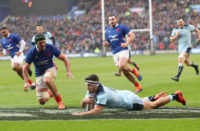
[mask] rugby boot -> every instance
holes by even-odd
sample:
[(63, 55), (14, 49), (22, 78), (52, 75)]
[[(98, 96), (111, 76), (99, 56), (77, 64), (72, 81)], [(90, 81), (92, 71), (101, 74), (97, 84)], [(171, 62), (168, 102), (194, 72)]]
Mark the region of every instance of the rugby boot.
[(179, 77), (177, 76), (173, 77), (171, 79), (178, 82), (179, 81)]
[(58, 104), (58, 109), (61, 110), (66, 108), (62, 101), (56, 104)]
[(137, 85), (139, 86), (136, 86), (136, 90), (135, 93), (138, 93), (142, 91), (143, 89), (141, 85)]
[(180, 91), (176, 91), (174, 94), (178, 96), (176, 100), (178, 102), (183, 103), (181, 104), (186, 105), (186, 101), (184, 97), (183, 96), (182, 92)]

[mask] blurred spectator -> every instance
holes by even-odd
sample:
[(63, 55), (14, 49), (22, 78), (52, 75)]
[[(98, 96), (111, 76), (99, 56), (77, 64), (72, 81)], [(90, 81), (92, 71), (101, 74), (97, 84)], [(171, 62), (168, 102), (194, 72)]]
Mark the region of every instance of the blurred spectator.
[[(7, 22), (9, 28), (13, 33), (17, 33), (24, 38), (24, 40), (30, 43), (35, 29), (35, 25), (39, 22), (43, 24), (46, 31), (50, 31), (55, 36), (56, 42), (56, 46), (61, 49), (63, 53), (86, 53), (93, 52), (97, 48), (102, 49), (101, 40), (102, 42), (101, 17), (101, 5), (100, 1), (80, 0), (76, 3), (78, 3), (68, 15), (61, 15), (50, 17), (41, 17), (37, 16), (23, 17), (11, 17)], [(200, 15), (196, 12), (190, 9), (189, 6), (193, 4), (198, 4), (199, 2), (195, 0), (152, 0), (153, 18), (153, 24), (154, 42), (156, 45), (157, 49), (176, 49), (176, 45), (173, 43), (170, 44), (169, 39), (171, 32), (174, 27), (176, 18), (181, 14), (185, 16), (185, 22), (195, 25), (200, 27)], [(149, 28), (149, 22), (148, 3), (144, 0), (110, 0), (105, 2), (105, 12), (106, 24), (108, 16), (112, 14), (119, 16), (119, 22), (126, 25), (132, 29), (145, 29)], [(141, 55), (144, 49), (149, 49), (149, 32), (135, 32), (136, 38), (132, 46), (132, 50), (140, 50)], [(193, 42), (195, 47), (199, 47), (199, 43), (196, 43), (194, 38)], [(79, 10), (80, 15), (75, 15), (74, 11)], [(158, 44), (162, 43), (163, 45)]]

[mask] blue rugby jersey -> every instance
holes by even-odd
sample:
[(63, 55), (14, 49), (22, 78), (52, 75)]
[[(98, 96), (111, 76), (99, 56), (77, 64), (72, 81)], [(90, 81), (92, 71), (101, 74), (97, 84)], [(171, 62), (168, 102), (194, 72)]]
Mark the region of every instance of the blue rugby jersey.
[(8, 37), (8, 38), (3, 37), (1, 40), (2, 47), (6, 50), (9, 51), (11, 57), (13, 58), (14, 57), (16, 52), (18, 52), (20, 48), (19, 49), (19, 44), (22, 39), (22, 38), (15, 34), (11, 34), (11, 32)]
[(25, 62), (28, 62), (26, 63), (31, 64), (33, 61), (35, 69), (35, 73), (36, 77), (40, 76), (44, 74), (46, 70), (52, 67), (54, 67), (53, 60), (53, 56), (54, 56), (58, 57), (61, 53), (60, 50), (57, 49), (54, 45), (46, 44), (45, 50), (41, 52), (38, 51), (36, 47), (37, 46), (34, 46), (28, 51), (26, 55)]
[(113, 27), (108, 27), (106, 30), (106, 41), (110, 43), (112, 49), (112, 53), (114, 54), (123, 50), (127, 50), (129, 48), (125, 47), (127, 48), (122, 48), (121, 45), (121, 43), (125, 43), (125, 37), (130, 31), (130, 29), (124, 25), (120, 24), (117, 24), (116, 26), (112, 28)]

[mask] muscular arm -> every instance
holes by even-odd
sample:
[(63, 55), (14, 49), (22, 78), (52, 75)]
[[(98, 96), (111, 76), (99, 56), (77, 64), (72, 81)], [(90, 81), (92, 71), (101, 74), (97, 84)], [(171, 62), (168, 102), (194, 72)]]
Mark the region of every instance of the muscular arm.
[(195, 28), (196, 33), (197, 31), (198, 38), (197, 42), (200, 42), (200, 30), (197, 28)]
[(126, 40), (127, 45), (133, 42), (135, 38), (135, 34), (132, 32), (130, 32), (129, 31), (128, 36)]
[(28, 81), (29, 80), (28, 75), (28, 69), (30, 68), (30, 64), (29, 64), (25, 62), (24, 67), (23, 65), (23, 70), (24, 84), (24, 91), (28, 91), (28, 88), (30, 85)]
[(170, 42), (174, 42), (180, 35), (180, 32), (176, 32), (178, 33), (174, 36), (171, 36), (170, 38)]
[(86, 112), (76, 113), (72, 113), (72, 115), (77, 116), (90, 115), (98, 114), (101, 113), (102, 109), (103, 111), (104, 106), (96, 105), (95, 105), (94, 109), (91, 110)]
[(135, 34), (133, 32), (129, 32), (126, 39), (126, 43), (122, 43), (121, 46), (121, 47), (125, 48), (126, 47), (131, 43), (133, 42), (135, 38)]
[(57, 57), (65, 63), (65, 65), (67, 72), (67, 77), (72, 78), (73, 78), (73, 76), (71, 72), (70, 65), (70, 63), (67, 57), (68, 56), (66, 56), (62, 53)]

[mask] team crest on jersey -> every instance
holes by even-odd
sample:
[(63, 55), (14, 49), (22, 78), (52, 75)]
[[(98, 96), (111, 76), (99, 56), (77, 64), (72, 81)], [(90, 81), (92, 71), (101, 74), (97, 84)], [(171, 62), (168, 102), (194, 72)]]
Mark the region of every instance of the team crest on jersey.
[(10, 38), (9, 41), (10, 42), (13, 40)]
[(119, 32), (119, 29), (117, 27), (116, 31)]
[(50, 56), (50, 52), (48, 52), (47, 51), (46, 56)]

